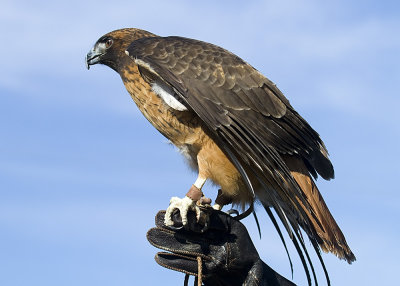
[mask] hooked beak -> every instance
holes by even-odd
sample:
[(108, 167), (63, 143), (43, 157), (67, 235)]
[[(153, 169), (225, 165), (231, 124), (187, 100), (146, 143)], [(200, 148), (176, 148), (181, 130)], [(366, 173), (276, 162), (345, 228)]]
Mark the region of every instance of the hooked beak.
[(90, 65), (94, 65), (100, 62), (101, 56), (105, 53), (101, 51), (100, 51), (99, 47), (94, 46), (91, 50), (90, 50), (86, 56), (85, 60), (86, 66), (88, 70), (90, 69)]

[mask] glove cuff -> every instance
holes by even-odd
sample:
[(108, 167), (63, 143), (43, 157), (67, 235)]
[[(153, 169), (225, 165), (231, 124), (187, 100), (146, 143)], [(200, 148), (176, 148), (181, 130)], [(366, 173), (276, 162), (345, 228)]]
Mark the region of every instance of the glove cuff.
[(295, 284), (280, 275), (271, 268), (260, 259), (252, 266), (243, 284), (243, 285), (250, 286), (295, 286)]

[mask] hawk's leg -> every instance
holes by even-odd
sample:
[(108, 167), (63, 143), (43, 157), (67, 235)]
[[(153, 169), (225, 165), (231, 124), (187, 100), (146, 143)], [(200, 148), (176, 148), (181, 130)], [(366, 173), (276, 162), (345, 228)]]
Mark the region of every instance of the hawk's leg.
[(187, 220), (187, 214), (190, 209), (196, 212), (196, 217), (199, 222), (199, 220), (201, 215), (201, 211), (198, 205), (203, 203), (206, 204), (210, 204), (212, 200), (205, 198), (201, 190), (203, 186), (207, 179), (200, 175), (199, 175), (197, 179), (188, 192), (184, 198), (172, 197), (170, 201), (170, 204), (166, 211), (165, 218), (165, 225), (170, 226), (174, 224), (172, 220), (172, 214), (175, 209), (179, 210), (182, 220), (182, 225), (187, 225), (188, 221)]

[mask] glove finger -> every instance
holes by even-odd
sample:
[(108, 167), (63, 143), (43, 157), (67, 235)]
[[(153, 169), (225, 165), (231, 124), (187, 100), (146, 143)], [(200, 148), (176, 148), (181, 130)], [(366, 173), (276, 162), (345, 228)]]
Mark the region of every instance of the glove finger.
[(191, 275), (197, 276), (198, 267), (197, 260), (195, 257), (188, 256), (169, 253), (163, 252), (158, 252), (155, 257), (155, 261), (160, 265), (166, 268), (185, 273)]
[[(220, 231), (225, 233), (230, 231), (231, 217), (223, 212), (214, 210), (212, 210), (210, 214), (210, 219), (207, 226), (207, 229), (212, 230)], [(166, 226), (164, 223), (164, 219), (166, 212), (164, 211), (159, 211), (155, 218), (155, 222), (156, 226), (160, 228), (176, 230), (183, 229), (183, 226), (179, 210), (175, 210), (172, 214), (171, 218), (174, 223), (174, 226)], [(199, 224), (197, 223), (197, 219), (196, 217), (197, 213), (189, 211), (188, 218), (189, 222), (188, 229), (198, 233), (203, 233), (204, 226), (204, 222)], [(207, 234), (207, 230), (205, 233)]]
[[(208, 229), (208, 222), (205, 226), (206, 219), (198, 223), (197, 220), (197, 213), (193, 210), (189, 210), (187, 213), (187, 223), (185, 227), (183, 226), (182, 219), (180, 214), (180, 210), (176, 209), (171, 213), (171, 219), (173, 222), (173, 226), (167, 226), (166, 227), (164, 217), (168, 214), (164, 211), (159, 211), (156, 216), (155, 221), (156, 226), (160, 228), (168, 229), (176, 231), (182, 229), (189, 230), (198, 233), (203, 233), (205, 229)], [(203, 212), (199, 210), (201, 209), (196, 208), (196, 211)]]
[(166, 226), (165, 223), (165, 219), (166, 211), (164, 210), (158, 212), (155, 218), (155, 224), (158, 228), (162, 228), (176, 230), (181, 229), (184, 227), (183, 226), (179, 210), (175, 209), (172, 213), (171, 215), (171, 219), (174, 223), (174, 225), (172, 226)]
[(164, 219), (166, 211), (164, 210), (162, 210), (158, 212), (155, 218), (155, 225), (159, 228), (164, 228), (166, 227), (164, 223)]
[(206, 259), (211, 259), (207, 254), (211, 251), (209, 250), (210, 244), (206, 239), (201, 239), (194, 233), (182, 232), (182, 233), (162, 228), (151, 228), (147, 233), (147, 238), (150, 243), (157, 248), (172, 252), (178, 254), (188, 255), (195, 256), (200, 256)]

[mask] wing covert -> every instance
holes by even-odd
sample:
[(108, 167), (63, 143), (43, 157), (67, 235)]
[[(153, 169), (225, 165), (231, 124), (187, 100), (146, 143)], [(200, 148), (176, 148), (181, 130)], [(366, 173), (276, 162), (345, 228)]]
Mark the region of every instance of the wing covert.
[[(333, 178), (334, 174), (332, 165), (327, 157), (327, 151), (320, 137), (309, 125), (292, 107), (289, 102), (274, 84), (255, 69), (240, 58), (230, 52), (215, 45), (196, 40), (179, 37), (151, 37), (134, 41), (127, 50), (132, 59), (143, 69), (151, 70), (176, 91), (176, 95), (182, 97), (193, 110), (213, 129), (219, 128), (221, 124), (229, 126), (232, 115), (241, 120), (243, 125), (257, 133), (263, 143), (283, 154), (300, 154), (308, 163), (310, 171), (315, 177), (317, 171), (325, 179)], [(204, 113), (202, 117), (200, 113)]]

